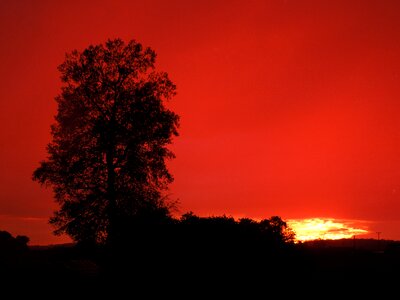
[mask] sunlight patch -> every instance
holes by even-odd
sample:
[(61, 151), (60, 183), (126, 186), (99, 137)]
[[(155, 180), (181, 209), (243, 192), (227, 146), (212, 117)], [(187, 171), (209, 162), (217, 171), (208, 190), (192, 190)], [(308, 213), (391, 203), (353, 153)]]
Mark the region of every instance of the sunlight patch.
[(308, 219), (302, 219), (288, 220), (288, 225), (295, 231), (296, 235), (296, 240), (300, 241), (304, 241), (320, 239), (331, 239), (333, 240), (347, 238), (351, 238), (356, 235), (367, 234), (369, 231), (365, 229), (365, 224), (361, 221), (342, 220), (338, 219), (316, 218), (310, 218)]

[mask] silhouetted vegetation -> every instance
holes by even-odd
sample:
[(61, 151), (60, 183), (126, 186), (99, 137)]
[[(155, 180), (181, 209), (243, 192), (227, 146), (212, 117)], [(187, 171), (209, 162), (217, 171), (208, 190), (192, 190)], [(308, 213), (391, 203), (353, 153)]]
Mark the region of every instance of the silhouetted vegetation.
[(15, 237), (12, 236), (9, 232), (5, 231), (0, 231), (0, 253), (4, 254), (5, 253), (10, 253), (19, 252), (27, 250), (28, 246), (27, 245), (30, 239), (26, 236), (21, 236), (19, 235)]
[(193, 287), (202, 282), (205, 288), (213, 282), (227, 279), (238, 280), (237, 271), (241, 270), (247, 273), (246, 278), (255, 277), (254, 266), (264, 267), (277, 273), (284, 273), (289, 262), (284, 261), (294, 252), (293, 234), (283, 221), (278, 217), (257, 221), (246, 219), (237, 220), (226, 216), (200, 217), (192, 213), (185, 214), (179, 219), (168, 217), (162, 212), (141, 210), (143, 215), (128, 219), (124, 227), (133, 226), (118, 244), (111, 248), (106, 245), (78, 243), (79, 244), (42, 247), (33, 247), (30, 251), (13, 254), (14, 259), (10, 261), (10, 255), (4, 258), (9, 262), (7, 268), (2, 268), (1, 272), (7, 282), (39, 283), (44, 281), (52, 288), (60, 288), (64, 285), (70, 286), (70, 291), (81, 289), (87, 290), (120, 286), (134, 286), (133, 296), (148, 288), (152, 293), (151, 287), (165, 287), (175, 282)]
[(123, 238), (121, 234), (126, 232), (129, 227), (124, 227), (130, 218), (134, 218), (144, 210), (159, 210), (168, 213), (168, 204), (162, 194), (173, 179), (166, 166), (166, 160), (175, 156), (167, 147), (177, 134), (179, 116), (165, 107), (164, 102), (175, 94), (175, 85), (171, 82), (166, 73), (154, 71), (156, 53), (133, 40), (126, 44), (119, 38), (99, 45), (91, 46), (82, 51), (73, 51), (67, 55), (64, 62), (59, 68), (63, 85), (61, 93), (56, 99), (58, 106), (58, 111), (51, 129), (53, 139), (47, 148), (49, 156), (34, 172), (33, 179), (53, 187), (55, 198), (60, 207), (50, 222), (56, 227), (56, 234), (66, 233), (76, 241), (88, 244), (105, 243), (112, 244)]
[[(32, 288), (38, 287), (37, 294), (52, 290), (57, 293), (68, 294), (85, 293), (91, 296), (103, 296), (107, 292), (111, 292), (114, 297), (121, 296), (184, 296), (188, 292), (197, 295), (234, 295), (238, 292), (274, 294), (278, 292), (288, 296), (293, 296), (307, 292), (306, 287), (314, 292), (329, 291), (330, 295), (340, 296), (343, 292), (359, 295), (370, 294), (371, 288), (386, 288), (380, 293), (390, 291), (397, 279), (400, 266), (399, 242), (393, 241), (361, 240), (317, 241), (295, 244), (292, 240), (293, 236), (291, 231), (279, 217), (257, 221), (245, 218), (237, 220), (227, 216), (201, 217), (188, 213), (177, 219), (170, 218), (149, 223), (147, 218), (143, 218), (139, 226), (135, 225), (137, 232), (134, 239), (130, 233), (124, 244), (112, 249), (99, 245), (88, 247), (78, 244), (57, 245), (44, 247), (31, 247), (21, 251), (1, 252), (1, 267), (2, 283), (11, 288), (12, 284), (30, 286), (29, 294), (33, 294)], [(377, 251), (372, 245), (381, 241), (385, 251)], [(355, 241), (359, 248), (351, 247)], [(5, 234), (7, 241), (11, 235)]]
[(195, 290), (207, 290), (215, 285), (219, 286), (228, 282), (232, 284), (247, 284), (251, 281), (258, 282), (257, 268), (268, 270), (262, 277), (263, 279), (274, 277), (278, 278), (288, 272), (291, 266), (297, 264), (296, 259), (297, 253), (293, 240), (294, 234), (281, 218), (276, 216), (259, 221), (244, 218), (237, 220), (228, 216), (199, 217), (190, 212), (177, 219), (163, 219), (161, 223), (154, 222), (149, 226), (135, 226), (138, 231), (135, 236), (129, 235), (125, 241), (124, 245), (115, 253), (106, 252), (106, 256), (101, 258), (99, 262), (104, 269), (106, 282), (123, 282), (127, 284), (134, 281), (141, 287), (152, 285), (155, 281), (159, 285), (172, 285), (176, 283)]

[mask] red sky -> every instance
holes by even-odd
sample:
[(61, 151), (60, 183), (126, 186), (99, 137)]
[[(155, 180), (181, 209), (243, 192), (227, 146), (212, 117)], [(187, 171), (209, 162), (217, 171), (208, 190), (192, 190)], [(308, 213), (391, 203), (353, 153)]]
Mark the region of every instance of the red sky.
[(400, 1), (303, 1), (299, 0), (265, 1), (83, 1), (33, 1), (0, 1), (0, 229), (30, 236), (32, 244), (59, 243), (66, 239), (52, 236), (47, 220), (55, 208), (50, 191), (31, 181), (31, 173), (46, 156), (45, 148), (50, 139), (49, 129), (56, 111), (55, 96), (59, 93), (60, 83), (57, 67), (63, 60), (66, 52), (103, 42), (110, 38), (135, 39), (158, 52), (158, 69), (168, 72), (178, 88), (178, 94), (169, 104), (181, 117), (181, 136), (176, 139), (173, 148), (178, 157), (169, 165), (176, 181), (171, 187), (171, 199), (179, 199), (181, 213), (191, 210), (200, 215), (221, 214), (262, 218), (278, 215), (285, 219), (321, 217), (367, 221), (372, 232), (381, 231), (381, 238), (400, 239)]

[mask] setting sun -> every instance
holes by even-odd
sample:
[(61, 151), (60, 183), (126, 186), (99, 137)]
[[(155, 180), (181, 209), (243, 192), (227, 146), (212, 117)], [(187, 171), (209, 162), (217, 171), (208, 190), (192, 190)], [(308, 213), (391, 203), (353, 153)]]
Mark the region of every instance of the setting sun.
[(288, 223), (291, 228), (295, 231), (296, 235), (296, 239), (299, 241), (304, 241), (320, 239), (337, 239), (350, 238), (356, 235), (363, 234), (367, 234), (369, 230), (358, 228), (356, 227), (363, 227), (356, 221), (352, 221), (332, 219), (320, 218), (308, 218), (310, 219), (305, 219), (289, 220)]

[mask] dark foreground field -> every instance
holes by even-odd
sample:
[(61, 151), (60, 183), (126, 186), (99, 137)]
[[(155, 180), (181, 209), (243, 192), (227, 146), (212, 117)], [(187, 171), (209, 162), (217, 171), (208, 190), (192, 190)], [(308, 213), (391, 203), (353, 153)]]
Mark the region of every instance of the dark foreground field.
[(182, 243), (178, 245), (148, 243), (145, 245), (112, 251), (101, 249), (94, 250), (82, 249), (73, 245), (65, 245), (42, 247), (32, 247), (14, 252), (2, 251), (0, 261), (2, 290), (10, 292), (16, 297), (20, 295), (85, 295), (94, 297), (112, 295), (119, 299), (144, 299), (156, 296), (171, 296), (190, 299), (200, 296), (255, 294), (266, 300), (278, 294), (283, 297), (307, 295), (311, 298), (339, 297), (344, 298), (349, 295), (367, 296), (376, 295), (381, 297), (397, 292), (400, 276), (400, 254), (398, 243), (386, 242), (379, 251), (370, 247), (362, 246), (362, 242), (357, 241), (357, 247), (351, 246), (354, 241), (342, 241), (342, 245), (338, 242), (319, 242), (293, 245), (283, 249), (270, 250), (248, 246), (215, 246), (211, 244)]

